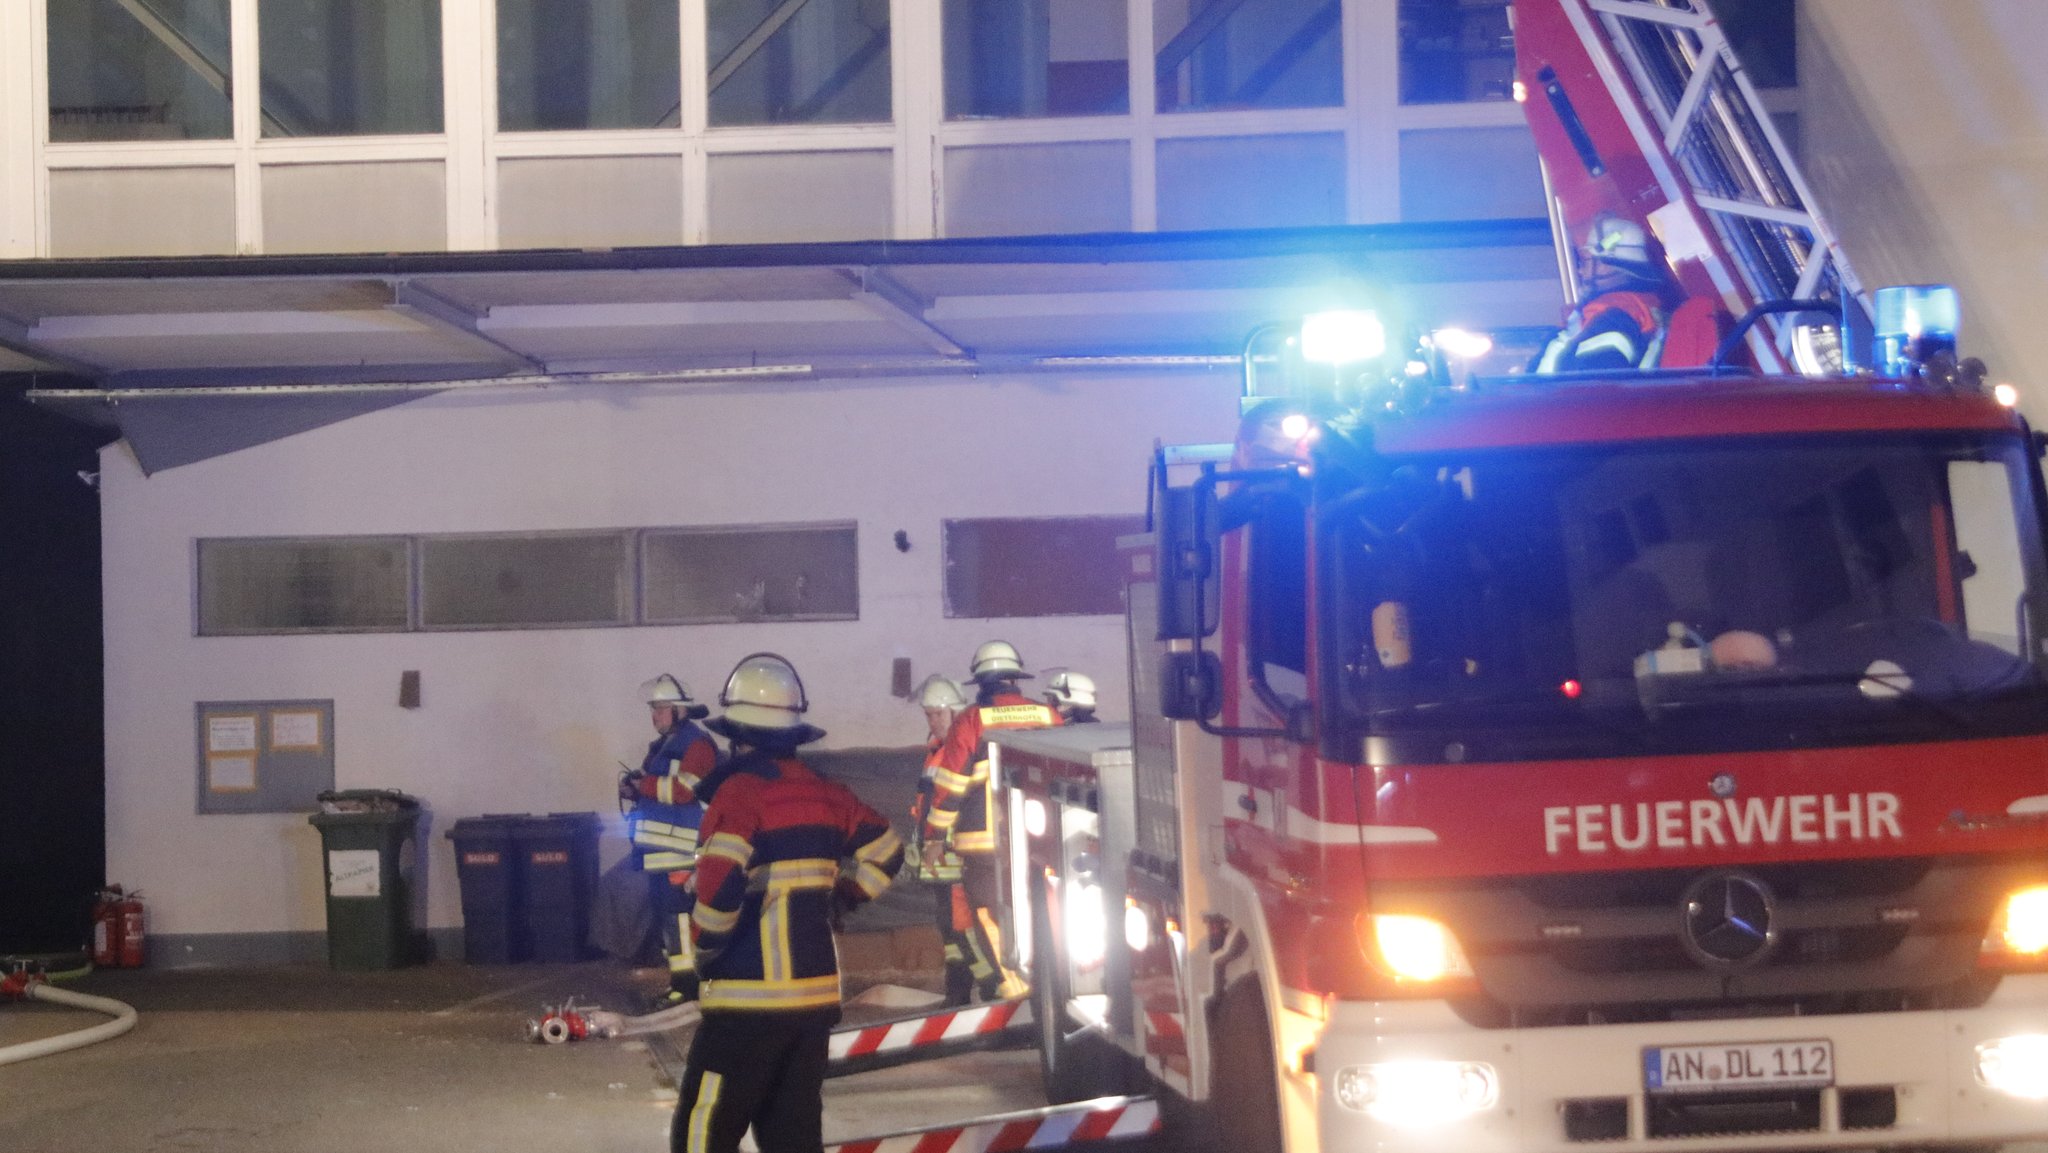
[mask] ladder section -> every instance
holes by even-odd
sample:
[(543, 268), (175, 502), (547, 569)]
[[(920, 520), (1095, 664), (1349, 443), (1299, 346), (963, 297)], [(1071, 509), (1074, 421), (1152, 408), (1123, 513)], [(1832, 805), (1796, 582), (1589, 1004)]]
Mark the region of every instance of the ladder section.
[(1516, 38), (1530, 40), (1523, 73), (1532, 114), (1547, 102), (1562, 124), (1550, 137), (1571, 146), (1542, 149), (1563, 225), (1575, 230), (1559, 240), (1569, 246), (1596, 210), (1619, 211), (1637, 218), (1659, 237), (1689, 295), (1709, 290), (1734, 317), (1766, 301), (1815, 298), (1830, 301), (1840, 315), (1830, 336), (1815, 331), (1810, 315), (1782, 314), (1764, 319), (1750, 345), (1760, 367), (1770, 370), (1824, 371), (1841, 366), (1842, 354), (1869, 329), (1869, 299), (1705, 0), (1516, 0)]

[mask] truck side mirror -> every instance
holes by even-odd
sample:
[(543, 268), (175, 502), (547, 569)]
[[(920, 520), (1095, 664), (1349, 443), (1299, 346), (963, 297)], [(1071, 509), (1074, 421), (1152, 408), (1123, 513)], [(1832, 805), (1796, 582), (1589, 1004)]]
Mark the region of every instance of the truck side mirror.
[(1222, 668), (1220, 660), (1213, 652), (1168, 652), (1162, 655), (1160, 671), (1160, 712), (1167, 719), (1204, 721), (1216, 717), (1221, 711)]
[(1157, 527), (1155, 569), (1159, 577), (1158, 640), (1193, 639), (1214, 634), (1220, 618), (1219, 543), (1218, 511), (1212, 483), (1198, 483), (1181, 489), (1162, 485), (1155, 493)]

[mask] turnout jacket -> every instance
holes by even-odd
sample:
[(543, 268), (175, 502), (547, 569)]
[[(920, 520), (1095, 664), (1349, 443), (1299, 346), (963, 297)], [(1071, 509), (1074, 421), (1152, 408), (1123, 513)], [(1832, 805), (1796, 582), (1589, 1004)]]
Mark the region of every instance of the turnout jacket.
[(903, 863), (903, 843), (885, 818), (843, 786), (821, 777), (796, 757), (749, 753), (735, 759), (706, 810), (693, 885), (697, 896), (692, 921), (705, 1010), (804, 1010), (838, 1005), (840, 985), (832, 927), (839, 914), (872, 899), (885, 890)]
[(641, 796), (630, 819), (631, 840), (640, 857), (642, 871), (667, 873), (691, 868), (695, 858), (703, 809), (697, 793), (720, 765), (719, 753), (708, 733), (692, 721), (679, 721), (670, 731), (651, 742), (636, 786)]
[(926, 844), (949, 837), (952, 849), (961, 854), (992, 853), (995, 848), (994, 824), (990, 817), (990, 795), (994, 786), (989, 769), (988, 734), (1005, 730), (1038, 729), (1062, 725), (1062, 719), (1054, 709), (1007, 688), (961, 712), (954, 720), (945, 741), (929, 765), (935, 794), (926, 809), (923, 834)]

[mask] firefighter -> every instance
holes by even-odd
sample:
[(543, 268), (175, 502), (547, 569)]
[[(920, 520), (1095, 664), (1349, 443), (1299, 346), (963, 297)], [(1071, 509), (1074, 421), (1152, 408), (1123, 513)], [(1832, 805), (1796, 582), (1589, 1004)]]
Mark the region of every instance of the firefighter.
[(976, 994), (989, 1001), (1021, 996), (1027, 988), (1023, 981), (1003, 964), (1000, 932), (995, 912), (1000, 898), (996, 856), (998, 840), (988, 748), (988, 735), (1006, 730), (1047, 728), (1063, 723), (1057, 710), (1019, 694), (1016, 682), (1029, 677), (1014, 646), (999, 640), (985, 643), (974, 654), (969, 678), (977, 687), (976, 701), (955, 719), (933, 764), (934, 797), (922, 827), (922, 854), (925, 867), (936, 867), (949, 846), (962, 859), (962, 884), (968, 904), (967, 941)]
[(920, 685), (916, 697), (927, 719), (928, 731), (922, 775), (911, 811), (917, 876), (934, 890), (935, 924), (943, 946), (945, 1003), (954, 1006), (967, 1005), (972, 999), (974, 979), (969, 962), (970, 946), (966, 932), (971, 914), (961, 882), (961, 857), (950, 851), (942, 851), (937, 866), (924, 867), (922, 831), (935, 792), (933, 780), (938, 757), (955, 718), (967, 703), (958, 685), (945, 676), (934, 673)]
[(1055, 673), (1049, 677), (1044, 694), (1044, 701), (1058, 712), (1066, 725), (1096, 723), (1099, 718), (1095, 715), (1097, 706), (1095, 685), (1092, 678), (1082, 673), (1067, 670)]
[(719, 698), (723, 713), (707, 725), (732, 743), (730, 766), (704, 814), (695, 881), (693, 925), (702, 983), (702, 1018), (690, 1048), (671, 1130), (671, 1153), (735, 1153), (750, 1125), (761, 1153), (818, 1153), (822, 1148), (822, 1093), (830, 1031), (840, 1018), (840, 988), (833, 931), (840, 915), (882, 893), (901, 866), (904, 846), (885, 818), (843, 786), (823, 778), (797, 757), (798, 748), (825, 735), (801, 719), (809, 704), (795, 669), (781, 656), (757, 652), (738, 663)]
[(1570, 314), (1565, 327), (1539, 355), (1537, 372), (1613, 371), (1706, 365), (1719, 341), (1720, 311), (1711, 301), (1684, 298), (1662, 260), (1662, 251), (1636, 222), (1604, 213), (1594, 221), (1577, 255), (1584, 302)]
[(721, 759), (714, 741), (696, 721), (708, 715), (708, 709), (692, 700), (681, 681), (664, 672), (641, 685), (657, 733), (640, 768), (621, 779), (620, 796), (634, 804), (628, 823), (635, 854), (649, 881), (652, 904), (662, 935), (669, 985), (659, 1007), (668, 1007), (697, 998), (698, 980), (689, 930), (690, 902), (688, 886), (694, 862), (703, 807), (699, 793), (716, 777)]

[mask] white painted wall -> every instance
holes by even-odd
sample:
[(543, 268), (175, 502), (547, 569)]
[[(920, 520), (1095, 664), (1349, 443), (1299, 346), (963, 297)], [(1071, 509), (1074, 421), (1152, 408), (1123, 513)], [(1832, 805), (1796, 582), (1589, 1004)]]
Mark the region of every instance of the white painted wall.
[(1986, 359), (1996, 380), (2010, 380), (2023, 388), (2023, 409), (2035, 423), (2048, 422), (2048, 329), (2038, 318), (2048, 273), (2048, 74), (2039, 65), (2040, 48), (2048, 39), (2048, 5), (2035, 0), (1803, 0), (1800, 51), (1803, 149), (1814, 189), (1867, 285), (1945, 281), (1960, 288), (1964, 305), (1963, 351)]
[[(121, 444), (103, 452), (108, 878), (148, 891), (154, 933), (317, 931), (325, 926), (318, 834), (301, 815), (194, 815), (194, 703), (207, 700), (333, 698), (338, 787), (394, 787), (422, 797), (433, 813), (427, 864), (428, 928), (459, 924), (459, 894), (446, 829), (458, 818), (488, 812), (596, 810), (612, 816), (616, 761), (637, 764), (652, 734), (636, 686), (660, 670), (681, 675), (699, 698), (713, 698), (737, 658), (760, 648), (785, 653), (803, 674), (828, 747), (901, 746), (921, 740), (922, 714), (889, 694), (891, 659), (909, 656), (917, 678), (936, 670), (960, 677), (975, 645), (994, 636), (1012, 640), (1032, 666), (1067, 664), (1097, 676), (1109, 717), (1121, 718), (1127, 693), (1120, 617), (948, 621), (943, 615), (940, 521), (953, 517), (1139, 513), (1148, 453), (1153, 442), (1227, 440), (1235, 418), (1235, 377), (885, 381), (731, 393), (620, 386), (434, 396), (234, 454), (144, 477)], [(861, 619), (853, 622), (247, 638), (194, 637), (194, 538), (217, 536), (495, 531), (855, 519), (859, 525)], [(423, 708), (397, 707), (400, 672), (421, 670)], [(903, 528), (914, 546), (899, 554), (890, 538)]]

